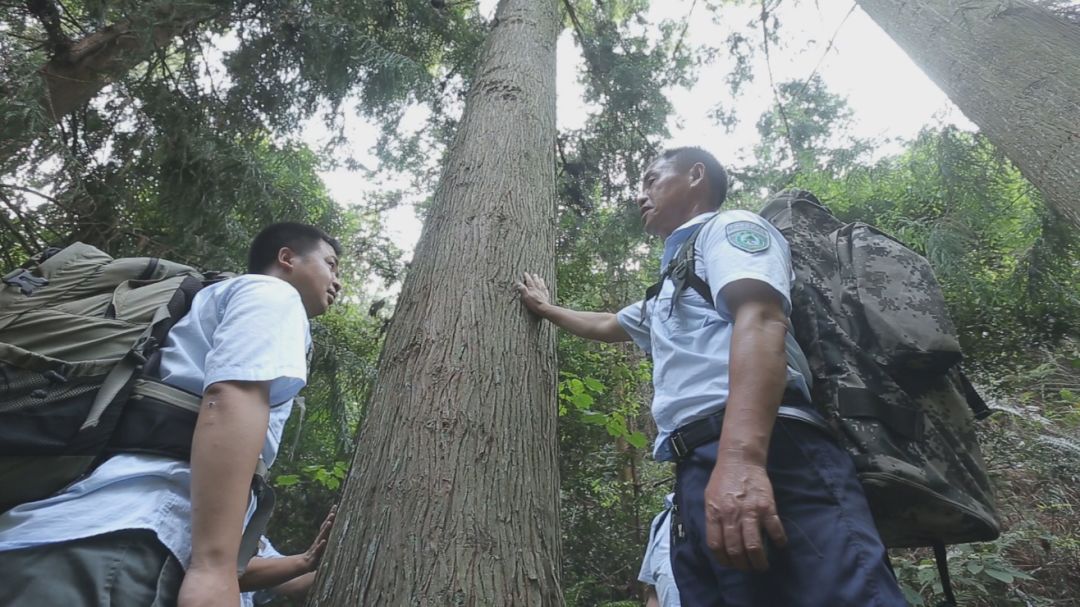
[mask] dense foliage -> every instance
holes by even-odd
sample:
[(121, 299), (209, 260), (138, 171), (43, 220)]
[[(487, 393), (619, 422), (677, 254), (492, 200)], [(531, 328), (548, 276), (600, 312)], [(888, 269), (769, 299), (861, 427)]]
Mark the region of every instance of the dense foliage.
[[(116, 254), (156, 254), (214, 269), (241, 270), (247, 241), (270, 220), (293, 219), (315, 223), (340, 236), (349, 250), (343, 301), (313, 327), (316, 346), (303, 414), (293, 413), (275, 470), (280, 499), (270, 533), (282, 551), (302, 551), (337, 494), (363, 413), (391, 306), (386, 291), (408, 269), (382, 226), (382, 211), (405, 199), (422, 204), (430, 196), (487, 23), (470, 2), (273, 0), (205, 3), (213, 14), (149, 55), (81, 110), (52, 127), (33, 100), (34, 70), (89, 33), (148, 9), (150, 2), (4, 2), (0, 18), (0, 133), (31, 130), (35, 143), (0, 159), (0, 263), (8, 269), (45, 244), (83, 239)], [(731, 206), (756, 209), (764, 192), (794, 185), (815, 191), (841, 218), (874, 223), (927, 256), (934, 264), (979, 386), (1002, 411), (982, 425), (986, 459), (995, 477), (1008, 529), (999, 541), (950, 551), (954, 580), (969, 605), (1042, 605), (1080, 595), (1075, 571), (1080, 565), (1080, 446), (1074, 438), (1080, 428), (1080, 236), (1055, 217), (1013, 166), (982, 136), (948, 127), (930, 127), (891, 154), (849, 132), (850, 109), (820, 78), (776, 83), (774, 105), (756, 118), (760, 139), (754, 163), (735, 167)], [(762, 2), (761, 19), (710, 49), (690, 45), (683, 22), (651, 23), (646, 0), (598, 2), (562, 1), (566, 26), (585, 59), (580, 77), (591, 112), (582, 126), (558, 136), (559, 186), (558, 299), (569, 307), (613, 311), (638, 298), (658, 270), (657, 243), (644, 237), (631, 201), (642, 169), (668, 135), (671, 88), (690, 86), (703, 66), (725, 56), (731, 96), (754, 75), (752, 57), (780, 47), (778, 2)], [(596, 605), (640, 598), (636, 576), (651, 518), (671, 484), (671, 469), (650, 459), (650, 362), (632, 347), (590, 344), (564, 335), (559, 340), (563, 551), (563, 583), (568, 605)], [(381, 130), (376, 151), (385, 172), (404, 171), (404, 185), (347, 206), (331, 199), (317, 172), (333, 165), (356, 165), (356, 153), (337, 140), (315, 151), (299, 137), (313, 118), (343, 137), (343, 117), (356, 111), (374, 120)], [(941, 594), (927, 553), (896, 553), (897, 570), (913, 603), (932, 604)], [(403, 129), (402, 116), (419, 104), (427, 116), (424, 129)], [(1046, 0), (1067, 19), (1076, 19), (1075, 3)], [(717, 98), (716, 121), (730, 126), (736, 119)], [(731, 2), (709, 2), (701, 9), (719, 17)]]

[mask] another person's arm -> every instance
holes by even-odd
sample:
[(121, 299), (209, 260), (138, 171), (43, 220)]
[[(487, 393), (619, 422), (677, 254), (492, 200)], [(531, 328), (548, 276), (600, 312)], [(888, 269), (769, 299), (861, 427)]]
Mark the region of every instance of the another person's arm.
[(315, 572), (309, 572), (279, 585), (274, 588), (275, 593), (297, 600), (302, 600), (306, 598), (308, 592), (313, 584), (315, 577)]
[(244, 573), (239, 580), (240, 589), (244, 592), (276, 587), (276, 591), (283, 594), (289, 594), (280, 590), (280, 586), (288, 584), (294, 586), (291, 582), (295, 579), (315, 571), (325, 550), (329, 533), (336, 515), (336, 506), (333, 506), (323, 522), (315, 538), (307, 550), (299, 554), (269, 558), (256, 557), (251, 559)]
[(239, 588), (236, 573), (236, 564), (250, 493), (250, 484), (266, 435), (269, 418), (269, 381), (224, 381), (211, 384), (204, 394), (193, 438), (191, 457), (192, 556), (179, 596), (179, 604), (185, 607), (239, 604)]
[(732, 282), (724, 288), (723, 296), (734, 317), (730, 354), (730, 389), (718, 450), (717, 462), (705, 491), (707, 542), (721, 564), (743, 570), (764, 570), (768, 569), (762, 526), (777, 547), (782, 547), (787, 541), (776, 507), (771, 483), (766, 472), (767, 455), (771, 436), (786, 381), (786, 357), (784, 347), (786, 320), (781, 297), (772, 286), (762, 281), (749, 279)]
[(522, 301), (532, 312), (579, 337), (602, 342), (616, 342), (629, 341), (631, 337), (618, 322), (615, 314), (572, 310), (550, 303), (550, 296), (544, 280), (540, 277), (525, 272), (522, 281), (514, 283)]
[(650, 585), (646, 585), (645, 598), (645, 607), (660, 607), (659, 602), (655, 586)]

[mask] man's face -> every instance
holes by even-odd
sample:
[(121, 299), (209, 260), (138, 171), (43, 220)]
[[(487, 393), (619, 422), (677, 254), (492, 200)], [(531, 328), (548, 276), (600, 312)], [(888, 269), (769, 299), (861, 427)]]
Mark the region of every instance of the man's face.
[(286, 279), (299, 293), (309, 319), (324, 313), (337, 297), (341, 289), (341, 285), (338, 279), (338, 257), (329, 243), (320, 240), (318, 246), (301, 255), (289, 250), (285, 253), (289, 267)]
[(675, 159), (666, 159), (662, 158), (655, 161), (647, 168), (643, 178), (642, 190), (636, 200), (640, 211), (644, 229), (647, 234), (658, 236), (665, 238), (681, 225), (691, 218), (691, 203), (690, 190), (692, 179), (689, 171), (680, 170), (676, 164)]

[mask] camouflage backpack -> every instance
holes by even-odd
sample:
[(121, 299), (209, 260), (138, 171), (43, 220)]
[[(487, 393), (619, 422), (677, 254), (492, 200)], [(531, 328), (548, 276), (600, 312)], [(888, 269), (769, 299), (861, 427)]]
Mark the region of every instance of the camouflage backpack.
[[(993, 540), (1000, 534), (1000, 523), (973, 424), (991, 413), (960, 370), (961, 350), (938, 283), (927, 260), (886, 234), (864, 223), (843, 224), (809, 192), (794, 189), (777, 195), (759, 212), (789, 241), (796, 278), (792, 286), (792, 326), (797, 348), (787, 347), (789, 364), (812, 378), (812, 400), (852, 456), (882, 539), (890, 547), (933, 546), (948, 601), (954, 603), (945, 566), (945, 544)], [(690, 287), (712, 302), (708, 286), (694, 273), (694, 245), (700, 226), (681, 247), (663, 274), (675, 282), (676, 294)]]
[(809, 363), (813, 377), (812, 397), (853, 457), (882, 538), (890, 547), (909, 547), (992, 540), (1000, 534), (1000, 524), (973, 423), (991, 413), (960, 370), (961, 350), (939, 285), (927, 260), (881, 231), (863, 223), (842, 224), (808, 191), (787, 191), (772, 199), (759, 214), (775, 225), (789, 242), (796, 278), (791, 292), (794, 333)]
[[(206, 285), (230, 275), (203, 274), (190, 267), (157, 258), (113, 258), (92, 246), (76, 243), (62, 249), (50, 248), (3, 277), (0, 289), (0, 513), (25, 502), (46, 498), (87, 474), (109, 454), (134, 451), (188, 460), (201, 397), (156, 380), (161, 346), (174, 323), (186, 314), (196, 293)], [(242, 554), (258, 544), (257, 524), (268, 519), (273, 500), (260, 477), (253, 481), (255, 490), (263, 496), (243, 541)]]

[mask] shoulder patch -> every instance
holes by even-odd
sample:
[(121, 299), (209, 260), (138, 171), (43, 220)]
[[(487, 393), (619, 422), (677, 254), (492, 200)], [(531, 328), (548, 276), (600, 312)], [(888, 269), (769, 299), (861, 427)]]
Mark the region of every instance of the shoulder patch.
[(726, 239), (735, 247), (749, 253), (755, 253), (767, 250), (771, 245), (771, 238), (767, 230), (753, 221), (737, 221), (725, 226)]

